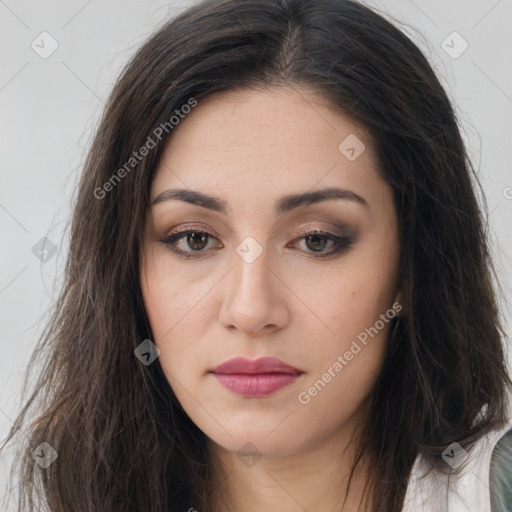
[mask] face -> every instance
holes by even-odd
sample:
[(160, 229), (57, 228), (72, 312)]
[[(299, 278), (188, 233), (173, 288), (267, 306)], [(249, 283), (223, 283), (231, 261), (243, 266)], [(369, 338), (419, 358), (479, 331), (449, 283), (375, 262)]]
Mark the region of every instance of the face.
[[(399, 249), (396, 214), (390, 187), (378, 176), (376, 159), (363, 128), (336, 112), (315, 92), (295, 87), (260, 91), (236, 91), (202, 101), (172, 132), (154, 178), (146, 221), (140, 273), (143, 298), (155, 343), (160, 350), (159, 362), (173, 391), (192, 421), (217, 445), (235, 453), (251, 442), (263, 455), (276, 456), (298, 453), (346, 429), (358, 418), (381, 370), (392, 319), (399, 311), (395, 295)], [(247, 358), (246, 365), (217, 369), (221, 364), (236, 357)], [(250, 363), (264, 356), (280, 360), (257, 366)]]

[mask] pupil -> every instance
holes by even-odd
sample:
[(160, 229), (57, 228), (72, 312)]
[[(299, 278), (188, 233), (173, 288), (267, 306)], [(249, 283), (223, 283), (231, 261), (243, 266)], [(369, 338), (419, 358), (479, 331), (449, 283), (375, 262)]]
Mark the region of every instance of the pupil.
[[(206, 241), (206, 235), (201, 233), (195, 232), (192, 233), (188, 235), (188, 240), (189, 246), (193, 249), (197, 250), (202, 248), (204, 248), (200, 245)], [(199, 244), (200, 247), (197, 247), (196, 244)]]
[[(324, 249), (326, 240), (324, 236), (322, 235), (311, 235), (307, 237), (307, 243), (309, 248), (315, 250), (320, 250)], [(314, 245), (316, 240), (317, 243), (320, 239), (324, 242), (322, 244), (320, 241), (320, 247), (310, 247), (308, 242), (313, 241)]]

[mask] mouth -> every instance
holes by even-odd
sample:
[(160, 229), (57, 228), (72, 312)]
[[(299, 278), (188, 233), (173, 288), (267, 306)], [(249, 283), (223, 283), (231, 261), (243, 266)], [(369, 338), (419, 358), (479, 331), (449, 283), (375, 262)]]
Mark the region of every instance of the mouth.
[(281, 361), (275, 358), (269, 357), (265, 357), (252, 361), (242, 357), (238, 357), (229, 360), (215, 368), (211, 372), (218, 382), (232, 392), (239, 395), (247, 397), (261, 397), (270, 395), (291, 384), (297, 380), (304, 372)]

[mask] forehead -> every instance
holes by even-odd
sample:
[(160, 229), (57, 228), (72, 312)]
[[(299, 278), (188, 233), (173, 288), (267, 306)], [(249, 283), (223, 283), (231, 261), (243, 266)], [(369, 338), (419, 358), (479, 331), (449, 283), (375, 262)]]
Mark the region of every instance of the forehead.
[[(279, 194), (329, 186), (342, 186), (362, 195), (377, 193), (385, 184), (379, 177), (371, 140), (362, 126), (350, 118), (335, 111), (325, 98), (311, 90), (296, 86), (261, 90), (257, 89), (232, 91), (213, 96), (201, 101), (174, 129), (167, 143), (153, 182), (152, 197), (169, 187), (175, 187), (207, 190), (218, 195), (238, 193), (246, 199), (248, 195), (258, 200)], [(345, 152), (353, 148), (356, 152), (349, 153)]]

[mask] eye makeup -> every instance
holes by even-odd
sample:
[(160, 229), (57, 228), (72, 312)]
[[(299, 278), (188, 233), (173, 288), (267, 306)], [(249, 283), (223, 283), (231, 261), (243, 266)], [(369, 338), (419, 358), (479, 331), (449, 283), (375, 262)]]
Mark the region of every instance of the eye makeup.
[[(340, 235), (326, 230), (311, 228), (303, 228), (293, 240), (287, 244), (286, 248), (296, 249), (315, 258), (327, 258), (343, 252), (355, 242), (356, 237), (352, 230), (345, 228), (339, 229)], [(212, 252), (223, 248), (224, 246), (213, 232), (203, 227), (188, 226), (184, 229), (171, 230), (168, 235), (158, 241), (163, 244), (172, 252), (185, 259), (196, 258), (201, 258)], [(216, 247), (212, 249), (210, 241), (218, 241)], [(302, 248), (298, 246), (303, 241)]]

